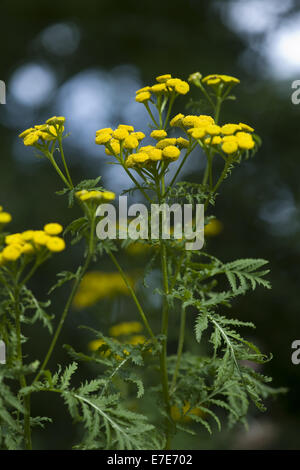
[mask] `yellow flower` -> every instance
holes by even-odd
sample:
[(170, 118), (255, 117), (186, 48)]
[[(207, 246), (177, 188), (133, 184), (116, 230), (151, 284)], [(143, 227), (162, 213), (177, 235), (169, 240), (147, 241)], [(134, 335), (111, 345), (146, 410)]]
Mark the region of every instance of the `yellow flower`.
[(180, 113), (178, 114), (174, 117), (171, 119), (170, 124), (173, 127), (180, 126), (182, 124), (182, 120), (184, 117), (184, 115)]
[(136, 94), (138, 94), (146, 92), (150, 90), (151, 88), (150, 86), (146, 86), (136, 91)]
[(24, 131), (20, 134), (19, 133), (19, 138), (23, 138), (35, 131), (35, 129), (34, 128), (30, 128)]
[(254, 127), (253, 129), (252, 127), (248, 125), (243, 123), (239, 123), (239, 125), (240, 129), (245, 131), (252, 132), (254, 131)]
[(39, 139), (39, 133), (36, 131), (34, 131), (26, 136), (23, 141), (25, 146), (31, 146), (35, 144)]
[(57, 117), (58, 116), (56, 116), (49, 118), (46, 122), (47, 124), (52, 125), (62, 125), (65, 121), (65, 117), (61, 116)]
[(112, 135), (113, 135), (114, 138), (120, 141), (124, 140), (125, 139), (129, 136), (129, 132), (126, 129), (120, 128), (114, 131)]
[(166, 146), (163, 150), (163, 152), (162, 152), (164, 157), (174, 160), (178, 159), (179, 155), (180, 155), (180, 151), (177, 147), (173, 145), (168, 145), (170, 146)]
[(145, 152), (137, 152), (136, 154), (132, 154), (132, 158), (135, 163), (144, 163), (148, 161), (149, 159), (148, 154)]
[(6, 212), (2, 212), (1, 210), (0, 215), (0, 224), (6, 224), (10, 222), (11, 222), (12, 218), (11, 214), (10, 214)]
[(12, 244), (14, 245), (10, 245), (4, 248), (2, 252), (2, 256), (4, 261), (16, 261), (21, 255), (21, 250), (19, 246), (20, 245), (16, 245)]
[(124, 129), (128, 131), (128, 132), (132, 132), (134, 131), (134, 127), (130, 125), (120, 124), (118, 125), (118, 129)]
[(126, 322), (120, 323), (111, 327), (109, 330), (109, 335), (114, 337), (118, 337), (124, 335), (128, 335), (141, 332), (143, 328), (143, 326), (140, 322), (134, 321), (130, 322)]
[(21, 234), (22, 240), (26, 241), (30, 241), (33, 240), (34, 236), (34, 233), (36, 233), (32, 230), (28, 230), (26, 231)]
[(7, 245), (14, 244), (21, 244), (23, 242), (22, 235), (19, 233), (14, 233), (16, 234), (7, 235), (5, 238), (5, 242)]
[(243, 149), (244, 150), (249, 150), (255, 147), (255, 143), (251, 135), (245, 132), (237, 132), (236, 137), (239, 148)]
[(98, 133), (100, 134), (96, 135), (95, 142), (97, 145), (101, 145), (105, 144), (110, 141), (111, 137), (111, 134), (107, 133)]
[(219, 135), (221, 132), (221, 127), (217, 125), (213, 124), (206, 126), (206, 132), (211, 135)]
[(204, 141), (205, 144), (207, 145), (211, 144), (209, 145), (217, 145), (221, 143), (222, 142), (222, 138), (219, 136), (215, 136), (211, 137), (207, 137)]
[(238, 149), (238, 144), (236, 142), (232, 141), (227, 141), (222, 144), (222, 151), (223, 149), (224, 153), (229, 154), (235, 153)]
[(206, 134), (205, 128), (200, 127), (196, 127), (196, 128), (189, 129), (188, 132), (192, 137), (196, 139), (199, 139), (203, 138)]
[(112, 134), (113, 130), (110, 128), (104, 128), (96, 131), (96, 136), (100, 135), (101, 134)]
[(171, 79), (171, 74), (163, 74), (165, 75), (161, 75), (156, 77), (156, 81), (160, 83), (166, 82), (167, 80)]
[(238, 130), (240, 130), (240, 126), (236, 124), (233, 124), (229, 123), (231, 124), (226, 124), (222, 126), (221, 130), (223, 134), (224, 135), (228, 135), (233, 134)]
[(143, 103), (148, 101), (151, 97), (151, 93), (147, 91), (143, 92), (142, 92), (138, 94), (137, 93), (136, 100), (138, 102)]
[(159, 140), (167, 136), (167, 132), (164, 130), (153, 130), (150, 135), (153, 138)]
[(43, 246), (46, 246), (51, 237), (48, 235), (43, 231), (36, 231), (33, 236), (33, 240), (35, 244)]
[(54, 252), (60, 252), (64, 250), (65, 248), (65, 242), (62, 238), (58, 237), (50, 237), (47, 242), (47, 245), (46, 245), (49, 251)]
[(139, 141), (145, 138), (145, 134), (142, 132), (134, 132), (130, 135), (133, 137), (137, 138)]
[(132, 149), (130, 150), (137, 148), (139, 146), (139, 142), (137, 138), (131, 135), (129, 135), (129, 136), (125, 138), (124, 144), (124, 148), (128, 149)]
[(34, 252), (34, 248), (31, 243), (26, 243), (21, 246), (21, 252), (25, 254), (30, 254)]
[(160, 149), (164, 149), (166, 147), (170, 145), (175, 145), (177, 139), (175, 138), (167, 138), (160, 140), (156, 145), (156, 147)]
[(151, 91), (155, 93), (161, 93), (167, 91), (167, 87), (165, 83), (159, 83), (157, 84), (156, 84), (151, 87)]
[(102, 194), (102, 198), (107, 201), (112, 200), (114, 200), (116, 196), (115, 193), (114, 193), (110, 191), (103, 191)]
[(221, 82), (227, 84), (236, 84), (240, 83), (240, 80), (234, 77), (226, 75), (214, 74), (213, 75), (209, 75), (203, 78), (202, 81), (202, 82), (207, 84), (208, 85), (215, 85), (221, 83)]
[(209, 237), (211, 236), (215, 236), (222, 232), (223, 228), (223, 224), (217, 219), (212, 219), (204, 228), (204, 234)]
[(153, 161), (158, 161), (162, 160), (162, 150), (154, 147), (150, 148), (147, 153), (148, 155), (150, 160)]
[(49, 223), (44, 226), (44, 231), (49, 235), (57, 235), (61, 233), (63, 229), (63, 228), (60, 224), (56, 223)]
[(175, 91), (180, 94), (184, 95), (188, 93), (190, 88), (188, 83), (184, 81), (181, 81), (175, 84)]
[(180, 137), (176, 139), (176, 143), (180, 149), (183, 148), (188, 148), (189, 146), (189, 141), (187, 139)]
[(105, 153), (109, 155), (119, 155), (120, 153), (120, 143), (119, 141), (115, 139), (111, 139), (111, 140), (107, 146), (105, 150)]

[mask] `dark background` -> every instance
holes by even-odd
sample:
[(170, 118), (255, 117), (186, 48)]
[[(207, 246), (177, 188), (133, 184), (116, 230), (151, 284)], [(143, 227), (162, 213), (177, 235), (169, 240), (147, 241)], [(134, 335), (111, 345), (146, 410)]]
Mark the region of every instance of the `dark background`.
[[(134, 102), (135, 90), (153, 81), (156, 75), (167, 73), (186, 79), (191, 72), (231, 74), (240, 78), (242, 83), (236, 89), (237, 101), (228, 101), (223, 110), (222, 121), (250, 123), (263, 139), (263, 146), (253, 160), (245, 163), (225, 182), (216, 206), (216, 213), (224, 228), (219, 236), (210, 241), (210, 252), (226, 261), (242, 257), (260, 257), (270, 260), (272, 291), (258, 289), (235, 304), (232, 315), (256, 323), (255, 340), (265, 352), (271, 351), (275, 357), (262, 371), (274, 377), (274, 386), (287, 386), (290, 393), (269, 404), (265, 415), (253, 411), (250, 418), (248, 435), (239, 428), (234, 432), (222, 431), (210, 439), (204, 433), (196, 438), (179, 437), (176, 442), (178, 448), (256, 448), (299, 449), (300, 386), (300, 367), (291, 363), (291, 343), (300, 337), (299, 296), (300, 225), (299, 216), (299, 129), (300, 107), (291, 102), (291, 83), (300, 77), (300, 2), (272, 0), (200, 1), (193, 0), (156, 2), (85, 0), (40, 2), (29, 0), (25, 2), (2, 0), (0, 37), (1, 51), (0, 78), (7, 83), (7, 104), (0, 106), (0, 131), (1, 153), (0, 178), (0, 204), (13, 215), (12, 231), (41, 228), (47, 221), (57, 221), (66, 225), (78, 212), (66, 210), (66, 200), (53, 194), (62, 186), (47, 161), (35, 159), (31, 148), (25, 148), (17, 136), (21, 131), (54, 115), (65, 115), (71, 136), (66, 143), (67, 158), (75, 181), (103, 175), (103, 185), (119, 194), (131, 182), (114, 167), (104, 164), (107, 160), (102, 149), (94, 144), (95, 131), (102, 127), (115, 126), (120, 122), (134, 125), (140, 130), (146, 129), (146, 116), (143, 106)], [(72, 312), (51, 365), (66, 362), (66, 353), (61, 347), (63, 343), (79, 344), (78, 349), (86, 350), (87, 337), (77, 329), (79, 324), (93, 324), (105, 329), (110, 322), (136, 318), (130, 300), (117, 298), (112, 302), (106, 298), (93, 309)], [(59, 401), (45, 395), (34, 403), (34, 412), (41, 414), (51, 405), (49, 414), (57, 420), (55, 425), (35, 434), (35, 446), (43, 448), (65, 448), (71, 445), (75, 436), (72, 427), (65, 424), (67, 416)], [(56, 269), (71, 269), (77, 265), (82, 254), (80, 246), (52, 259), (31, 284), (39, 298), (43, 299), (54, 281)], [(31, 359), (41, 350), (45, 350), (48, 336), (35, 328), (25, 332), (35, 339), (27, 345), (27, 353)], [(196, 154), (186, 167), (184, 178), (197, 181), (202, 169)], [(68, 290), (61, 289), (53, 299), (52, 312), (58, 315)], [(133, 259), (122, 254), (123, 265), (142, 267), (146, 261), (141, 257)], [(112, 266), (105, 260), (94, 269), (113, 270)], [(176, 106), (182, 112), (183, 100)]]

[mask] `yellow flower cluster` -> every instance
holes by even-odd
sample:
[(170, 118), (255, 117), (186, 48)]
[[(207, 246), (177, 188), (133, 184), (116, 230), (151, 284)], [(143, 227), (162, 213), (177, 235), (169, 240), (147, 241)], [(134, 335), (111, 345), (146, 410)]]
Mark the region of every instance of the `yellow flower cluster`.
[(54, 116), (46, 121), (46, 123), (41, 125), (36, 125), (32, 128), (27, 129), (18, 136), (23, 139), (24, 146), (34, 146), (39, 143), (44, 143), (52, 141), (57, 139), (58, 135), (59, 135), (64, 131), (64, 127), (65, 117), (58, 117)]
[[(80, 309), (94, 305), (101, 299), (108, 298), (118, 295), (129, 295), (129, 292), (121, 276), (118, 272), (111, 272), (91, 271), (84, 276), (73, 302), (74, 308)], [(134, 285), (133, 279), (129, 276), (128, 277), (131, 284)]]
[(151, 86), (147, 86), (140, 89), (136, 91), (136, 101), (142, 103), (147, 103), (151, 99), (152, 95), (158, 96), (164, 94), (170, 94), (172, 93), (180, 95), (184, 95), (188, 93), (190, 88), (188, 83), (178, 78), (173, 78), (170, 73), (169, 74), (161, 75), (155, 78), (158, 83)]
[(208, 75), (202, 79), (202, 82), (209, 86), (220, 85), (218, 84), (234, 85), (240, 83), (240, 80), (234, 77), (228, 75), (212, 74), (213, 75)]
[(57, 235), (62, 232), (63, 228), (60, 224), (54, 223), (45, 224), (44, 230), (28, 230), (24, 232), (11, 234), (5, 237), (5, 246), (0, 254), (0, 266), (5, 264), (8, 262), (15, 262), (23, 255), (34, 255), (40, 252), (43, 248), (51, 252), (62, 252), (65, 248), (65, 241)]
[(191, 406), (189, 402), (185, 401), (184, 405), (181, 410), (177, 405), (175, 405), (171, 406), (171, 416), (174, 421), (181, 422), (188, 422), (192, 420), (192, 419), (189, 415), (191, 414), (196, 416), (201, 417), (205, 416), (205, 413), (199, 408), (191, 408)]
[[(235, 153), (239, 150), (250, 150), (254, 148), (255, 142), (251, 134), (255, 130), (247, 124), (240, 123), (238, 124), (229, 123), (222, 126), (216, 125), (213, 118), (207, 115), (191, 115), (185, 116), (182, 114), (178, 114), (170, 121), (170, 125), (173, 126), (179, 127), (195, 140), (200, 140), (204, 146), (221, 146), (218, 148), (222, 149), (225, 154), (231, 154)], [(162, 140), (157, 144), (160, 145), (164, 141)]]
[(135, 149), (139, 146), (139, 142), (145, 137), (145, 134), (141, 132), (134, 132), (134, 127), (129, 125), (120, 124), (117, 129), (105, 128), (96, 131), (95, 143), (99, 145), (105, 145), (105, 151), (107, 155), (119, 156), (121, 151), (121, 145), (124, 150), (131, 150)]
[(0, 229), (2, 224), (3, 225), (4, 225), (10, 222), (11, 222), (12, 218), (11, 214), (7, 212), (3, 211), (3, 207), (1, 205), (0, 208)]
[(109, 191), (89, 190), (91, 191), (85, 190), (80, 190), (75, 193), (76, 197), (83, 202), (92, 201), (99, 201), (97, 202), (103, 201), (103, 202), (107, 201), (111, 201), (115, 199), (115, 193)]

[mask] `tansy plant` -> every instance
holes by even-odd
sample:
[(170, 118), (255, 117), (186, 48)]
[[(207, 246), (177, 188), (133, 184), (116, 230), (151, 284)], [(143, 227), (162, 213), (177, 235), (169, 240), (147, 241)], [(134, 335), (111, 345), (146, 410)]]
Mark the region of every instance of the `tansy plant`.
[[(61, 396), (74, 422), (80, 429), (81, 441), (75, 447), (83, 449), (171, 449), (173, 436), (179, 431), (198, 433), (203, 428), (210, 433), (215, 429), (220, 429), (226, 413), (230, 427), (239, 422), (245, 423), (250, 403), (264, 411), (263, 399), (279, 392), (268, 385), (271, 379), (262, 375), (257, 369), (271, 358), (260, 352), (259, 348), (240, 335), (239, 328), (255, 328), (252, 323), (230, 318), (227, 311), (234, 299), (259, 285), (268, 288), (266, 261), (261, 259), (240, 259), (226, 264), (207, 252), (207, 241), (202, 250), (186, 250), (183, 238), (147, 240), (98, 240), (95, 227), (101, 218), (96, 211), (100, 204), (114, 201), (115, 194), (99, 186), (99, 179), (83, 181), (74, 186), (63, 150), (65, 136), (65, 117), (52, 117), (43, 124), (34, 126), (20, 134), (25, 146), (30, 146), (53, 166), (64, 185), (59, 194), (68, 196), (69, 205), (77, 204), (79, 218), (71, 222), (64, 231), (61, 224), (47, 221), (43, 229), (10, 234), (5, 230), (12, 217), (0, 208), (0, 282), (1, 286), (0, 335), (6, 345), (6, 364), (0, 366), (0, 442), (3, 449), (32, 449), (32, 428), (45, 425), (52, 417), (31, 416), (31, 403), (36, 393), (51, 392)], [(144, 105), (150, 119), (150, 143), (143, 144), (146, 135), (129, 125), (120, 124), (116, 129), (106, 128), (96, 131), (96, 144), (104, 147), (106, 155), (126, 172), (134, 185), (123, 193), (136, 192), (145, 203), (175, 203), (204, 204), (207, 234), (220, 231), (220, 224), (216, 223), (211, 212), (221, 184), (239, 164), (255, 154), (260, 142), (252, 127), (243, 123), (223, 123), (220, 118), (222, 105), (240, 80), (226, 75), (212, 75), (202, 78), (201, 73), (194, 73), (187, 82), (167, 74), (156, 78), (157, 83), (136, 91), (136, 101)], [(112, 322), (107, 332), (89, 329), (91, 338), (85, 352), (77, 352), (76, 345), (65, 346), (73, 361), (64, 370), (59, 366), (52, 372), (48, 366), (70, 308), (81, 308), (124, 293), (132, 299), (135, 308), (133, 321)], [(81, 265), (73, 272), (66, 271), (59, 273), (57, 283), (50, 289), (49, 295), (68, 282), (70, 291), (59, 318), (52, 318), (50, 299), (40, 303), (28, 285), (40, 266), (63, 250), (79, 242), (85, 247)], [(150, 311), (139, 285), (140, 273), (125, 272), (118, 259), (118, 251), (144, 245), (149, 261), (144, 270), (146, 292), (149, 288), (146, 282), (150, 272), (160, 270), (161, 280), (155, 289), (161, 298), (161, 312)], [(23, 352), (24, 343), (30, 339), (23, 337), (22, 326), (40, 321), (49, 331), (51, 338), (48, 348), (35, 361), (28, 363)], [(173, 104), (189, 92), (191, 85), (195, 86), (211, 106), (211, 115), (173, 115)], [(178, 182), (185, 161), (199, 158), (205, 162), (205, 171), (198, 176), (199, 183)], [(84, 361), (96, 375), (92, 380), (85, 380), (78, 388), (71, 384), (72, 376)], [(100, 273), (101, 257), (109, 257), (116, 269), (115, 273)], [(186, 317), (192, 320), (197, 347), (190, 348), (191, 336), (186, 334)], [(145, 405), (150, 398), (155, 400), (154, 412)], [(169, 337), (177, 341), (177, 351), (170, 348)], [(137, 393), (134, 399), (134, 387), (125, 384), (136, 384)]]

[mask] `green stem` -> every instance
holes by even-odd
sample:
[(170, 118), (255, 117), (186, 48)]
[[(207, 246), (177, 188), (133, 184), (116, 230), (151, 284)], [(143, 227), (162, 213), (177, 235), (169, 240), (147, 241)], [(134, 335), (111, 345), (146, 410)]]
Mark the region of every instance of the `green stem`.
[(76, 279), (64, 309), (60, 320), (54, 335), (47, 353), (38, 373), (32, 382), (34, 383), (38, 380), (43, 371), (46, 367), (49, 361), (63, 326), (76, 293), (79, 286), (81, 282), (83, 277), (87, 270), (92, 258), (94, 249), (95, 225), (95, 214), (92, 214), (91, 227), (90, 235), (89, 248), (88, 254), (85, 262), (80, 271), (80, 273)]
[(150, 326), (146, 316), (140, 304), (132, 287), (129, 282), (127, 277), (117, 260), (113, 253), (109, 251), (108, 253), (111, 259), (118, 270), (128, 289), (137, 307), (145, 326), (152, 339), (156, 339), (155, 338), (154, 334)]
[(186, 316), (186, 308), (182, 308), (181, 316), (180, 329), (177, 351), (177, 357), (175, 369), (172, 380), (171, 389), (171, 395), (174, 391), (176, 386), (176, 383), (180, 366), (181, 358), (183, 349), (185, 332)]
[(48, 153), (48, 157), (50, 160), (53, 166), (60, 177), (69, 189), (72, 189), (72, 186), (68, 181), (65, 176), (60, 169), (57, 164), (53, 156), (54, 155), (49, 152)]
[(166, 117), (164, 124), (163, 129), (166, 129), (166, 127), (168, 123), (170, 115), (176, 95), (174, 93), (170, 99), (169, 104), (169, 105)]
[(231, 161), (232, 161), (230, 157), (228, 157), (225, 164), (222, 172), (217, 182), (209, 196), (206, 201), (204, 207), (204, 212), (207, 208), (209, 203), (209, 199), (217, 190), (223, 181), (226, 176), (229, 165), (230, 167)]
[(195, 146), (191, 146), (190, 149), (188, 149), (179, 166), (174, 176), (171, 181), (165, 194), (163, 192), (163, 197), (165, 197), (168, 193), (170, 189), (173, 185), (177, 178), (177, 177), (181, 170), (188, 156), (194, 149), (197, 144), (197, 143), (193, 145)]
[(162, 345), (162, 349), (160, 355), (160, 363), (162, 386), (164, 402), (167, 415), (166, 422), (166, 445), (165, 449), (170, 449), (170, 406), (169, 387), (168, 383), (167, 362), (167, 346), (168, 324), (169, 309), (168, 305), (168, 301), (167, 297), (169, 293), (168, 277), (167, 268), (167, 262), (166, 249), (165, 245), (161, 240), (161, 262), (163, 278), (164, 297), (163, 306), (162, 319), (161, 330), (161, 334), (165, 336)]
[(124, 164), (123, 167), (128, 175), (135, 184), (139, 189), (140, 191), (149, 202), (152, 203), (151, 199), (150, 198), (140, 185), (136, 179), (134, 177), (129, 171)]
[(150, 116), (150, 117), (155, 125), (157, 129), (159, 127), (158, 124), (155, 119), (151, 111), (148, 103), (146, 101), (144, 104)]
[(62, 143), (62, 139), (61, 134), (58, 139), (59, 147), (61, 156), (66, 173), (67, 177), (72, 188), (74, 187), (70, 174), (68, 168), (65, 158)]
[[(20, 309), (19, 308), (19, 292), (20, 291), (16, 290), (15, 297), (16, 328), (17, 344), (17, 352), (18, 360), (22, 369), (23, 366), (23, 358), (21, 336)], [(26, 450), (32, 450), (31, 432), (30, 421), (30, 395), (27, 395), (24, 399), (24, 410), (25, 408), (24, 417), (24, 434), (25, 446)], [(20, 387), (23, 388), (27, 386), (25, 375), (22, 373), (20, 376)]]

